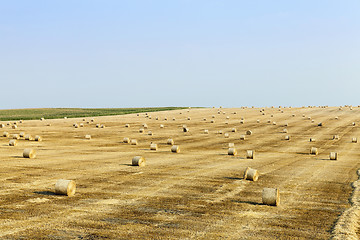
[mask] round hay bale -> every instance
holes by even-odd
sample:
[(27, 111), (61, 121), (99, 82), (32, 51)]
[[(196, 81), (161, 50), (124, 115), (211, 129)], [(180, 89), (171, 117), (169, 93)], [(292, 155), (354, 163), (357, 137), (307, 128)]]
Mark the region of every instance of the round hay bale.
[(86, 121), (86, 119), (84, 118), (81, 120)]
[(245, 135), (240, 135), (240, 140), (245, 140)]
[(247, 130), (246, 133), (246, 135), (252, 135), (252, 131), (251, 130)]
[(140, 131), (138, 132), (143, 133), (144, 131), (144, 129), (142, 128), (138, 130)]
[(17, 125), (12, 125), (12, 129), (16, 129), (17, 127)]
[(31, 158), (31, 159), (36, 157), (36, 153), (35, 150), (31, 149), (27, 148), (29, 149), (24, 149), (23, 153), (23, 157), (26, 158)]
[(240, 120), (240, 124), (244, 124), (244, 120)]
[(285, 123), (284, 126), (286, 126), (286, 127), (290, 125), (287, 123)]
[(48, 123), (47, 126), (51, 126), (51, 123)]
[(247, 150), (246, 158), (249, 159), (254, 159), (254, 150)]
[(101, 125), (100, 128), (105, 128), (105, 125)]
[(337, 115), (335, 118), (335, 120), (338, 120), (339, 119)]
[(220, 130), (219, 129), (218, 134), (223, 134), (223, 132), (224, 131)]
[(74, 127), (77, 128), (80, 126), (77, 124), (75, 124)]
[(233, 147), (231, 148), (229, 148), (228, 151), (228, 155), (231, 155), (236, 156), (237, 154), (237, 150)]
[(177, 145), (173, 145), (171, 148), (171, 152), (175, 153), (179, 153), (180, 151), (180, 147)]
[(318, 149), (315, 147), (311, 147), (310, 152), (311, 155), (317, 155), (318, 153)]
[(188, 116), (187, 120), (191, 120), (190, 116), (189, 118)]
[(209, 133), (208, 129), (205, 129), (204, 132), (205, 134), (209, 134)]
[(90, 140), (91, 140), (91, 135), (87, 134), (86, 136), (85, 134), (85, 139)]
[(43, 121), (45, 120), (43, 116), (40, 120)]
[(92, 122), (94, 122), (94, 119), (89, 120)]
[(211, 120), (211, 123), (215, 123), (215, 120)]
[(165, 116), (164, 121), (167, 121), (169, 119), (166, 117)]
[(16, 140), (20, 139), (20, 136), (17, 134), (13, 134), (12, 137), (12, 139), (16, 139)]
[(144, 130), (145, 129), (149, 128), (148, 127), (148, 126), (145, 122), (143, 125)]
[(355, 126), (357, 124), (354, 122), (352, 122), (352, 126)]
[(228, 117), (227, 115), (226, 119), (230, 119), (229, 115)]
[(19, 136), (22, 137), (26, 136), (25, 135), (25, 133), (24, 132), (20, 132)]
[(174, 145), (174, 140), (172, 139), (168, 139), (167, 141), (167, 145)]
[(123, 143), (130, 143), (130, 139), (127, 137), (126, 136), (123, 140)]
[(224, 136), (225, 138), (229, 138), (229, 133), (225, 133)]
[(207, 121), (207, 119), (205, 118), (203, 118), (203, 121)]
[(308, 117), (308, 120), (311, 120), (311, 117)]
[(273, 206), (278, 206), (280, 203), (280, 197), (279, 190), (275, 188), (264, 188), (262, 194), (262, 200), (263, 204)]
[(67, 117), (64, 117), (64, 119), (67, 119)]
[(230, 131), (235, 132), (238, 130), (236, 128), (231, 128), (233, 129)]
[(184, 129), (183, 127), (183, 132), (189, 132), (189, 130), (186, 126)]
[(235, 144), (233, 143), (228, 143), (228, 148), (234, 148), (235, 146)]
[(355, 137), (352, 138), (352, 143), (357, 143), (357, 138)]
[(288, 130), (287, 129), (283, 129), (283, 133), (288, 133)]
[(244, 173), (244, 175), (243, 179), (247, 180), (256, 181), (258, 180), (259, 175), (258, 171), (249, 167), (247, 167)]
[(38, 135), (35, 136), (35, 141), (42, 141), (42, 137)]
[(16, 146), (17, 144), (17, 140), (15, 139), (11, 139), (9, 142), (9, 146)]
[(76, 185), (74, 181), (72, 180), (59, 179), (56, 183), (55, 186), (55, 193), (59, 195), (66, 195), (70, 197), (74, 195), (75, 195), (76, 187)]
[(271, 123), (271, 120), (268, 120), (267, 123)]
[(315, 122), (312, 118), (311, 122), (314, 123)]
[(229, 122), (225, 122), (225, 124), (229, 124)]
[(3, 132), (3, 137), (9, 137), (9, 133), (7, 132)]
[(158, 120), (160, 118), (156, 117), (155, 120)]
[(276, 122), (273, 122), (273, 125), (276, 125)]
[(131, 141), (131, 145), (138, 145), (138, 143), (136, 139), (132, 139)]
[(26, 134), (28, 135), (25, 135), (25, 140), (29, 140), (29, 141), (33, 140), (33, 138), (30, 134)]
[(0, 124), (0, 128), (4, 128), (6, 126), (4, 124)]
[(260, 123), (260, 121), (261, 120), (257, 119), (257, 123)]
[(154, 143), (150, 144), (150, 150), (152, 150), (157, 151), (158, 147), (157, 148), (157, 144), (152, 144)]
[(286, 135), (285, 138), (285, 140), (290, 140), (290, 136), (288, 135)]
[(320, 122), (319, 124), (318, 122), (318, 126), (322, 126), (324, 125)]
[(329, 155), (330, 159), (331, 160), (337, 160), (338, 156), (339, 155), (335, 152), (330, 152), (330, 157)]
[(310, 138), (309, 142), (310, 141), (311, 142), (315, 142), (317, 140), (314, 138)]
[(130, 124), (125, 124), (125, 127), (128, 128), (130, 127)]
[(160, 124), (160, 128), (164, 128), (164, 125), (162, 124)]
[(135, 156), (134, 158), (133, 156), (132, 162), (132, 166), (138, 166), (142, 167), (146, 165), (146, 162), (144, 157), (140, 156)]
[(333, 135), (333, 138), (331, 139), (335, 140), (339, 140), (339, 135)]
[(212, 118), (215, 118), (215, 115), (212, 115)]
[(174, 116), (172, 120), (175, 121), (176, 119)]
[(23, 123), (23, 120), (20, 120), (19, 123)]

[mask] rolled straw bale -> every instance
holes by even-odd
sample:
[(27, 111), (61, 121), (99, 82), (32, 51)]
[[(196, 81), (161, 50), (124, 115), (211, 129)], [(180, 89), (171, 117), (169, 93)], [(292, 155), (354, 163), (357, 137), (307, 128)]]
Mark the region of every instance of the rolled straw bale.
[(264, 188), (262, 194), (262, 200), (263, 204), (273, 206), (278, 206), (280, 203), (280, 197), (279, 190), (275, 188)]
[(25, 140), (33, 140), (33, 138), (30, 134), (26, 134), (28, 135), (25, 135)]
[(25, 135), (25, 133), (24, 132), (20, 132), (19, 136), (22, 137), (26, 136)]
[(144, 157), (140, 156), (135, 156), (132, 160), (132, 166), (139, 166), (141, 167), (146, 165), (146, 162)]
[(67, 117), (64, 117), (64, 119), (67, 119)]
[(91, 140), (91, 135), (87, 134), (86, 136), (85, 134), (85, 139), (90, 140)]
[(246, 135), (252, 135), (252, 131), (251, 130), (247, 130), (246, 133)]
[(271, 120), (268, 120), (267, 123), (271, 123)]
[(229, 133), (225, 133), (224, 136), (225, 138), (229, 138)]
[(264, 111), (262, 114), (263, 115), (265, 115)]
[(207, 121), (207, 119), (205, 118), (203, 118), (203, 121)]
[(274, 117), (274, 115), (272, 113), (270, 117)]
[(92, 122), (94, 122), (94, 119), (89, 120)]
[(183, 132), (189, 132), (189, 130), (186, 126), (184, 129), (183, 127)]
[(40, 120), (43, 121), (45, 120), (43, 116)]
[(84, 127), (84, 124), (82, 123), (79, 124), (80, 127)]
[(236, 156), (237, 154), (237, 150), (234, 148), (229, 148), (228, 151), (228, 155), (231, 155)]
[(355, 122), (352, 122), (352, 125), (355, 126), (356, 125)]
[(257, 123), (260, 123), (260, 121), (261, 120), (257, 119)]
[(130, 124), (125, 124), (125, 127), (128, 128), (130, 127)]
[(329, 155), (330, 159), (331, 160), (337, 160), (338, 156), (339, 155), (335, 152), (330, 152), (330, 157)]
[(283, 133), (287, 133), (289, 131), (286, 129), (287, 128), (283, 129)]
[(244, 120), (240, 120), (240, 124), (244, 124)]
[(357, 138), (355, 137), (352, 138), (352, 143), (357, 143)]
[(148, 127), (148, 126), (145, 122), (143, 125), (144, 130), (145, 129), (149, 128)]
[(311, 117), (308, 117), (308, 120), (311, 120)]
[(11, 139), (9, 142), (9, 146), (16, 146), (17, 144), (17, 140), (15, 139)]
[(229, 143), (228, 146), (230, 148), (234, 148), (235, 146), (235, 144), (233, 143)]
[(158, 120), (160, 118), (156, 117), (155, 120)]
[(166, 117), (165, 116), (164, 121), (167, 121), (169, 119)]
[(318, 126), (322, 126), (323, 125), (320, 121), (320, 123), (318, 123)]
[(77, 128), (80, 126), (77, 124), (75, 124), (74, 127)]
[(174, 140), (172, 139), (168, 139), (167, 141), (167, 145), (174, 145)]
[(331, 139), (335, 140), (339, 140), (339, 135), (333, 135), (333, 138)]
[(336, 115), (335, 120), (338, 120), (338, 116), (337, 117)]
[(232, 128), (232, 132), (236, 132), (238, 130), (236, 128)]
[(12, 125), (12, 129), (16, 129), (17, 127), (17, 125)]
[(223, 132), (224, 131), (220, 130), (219, 129), (218, 134), (223, 134)]
[(205, 134), (209, 134), (209, 133), (208, 129), (205, 129), (204, 132)]
[(240, 120), (244, 120), (244, 117), (241, 117)]
[(211, 123), (215, 123), (215, 120), (211, 120)]
[(157, 149), (157, 144), (155, 144), (151, 143), (150, 146), (150, 150), (152, 150), (157, 151), (158, 147)]
[(74, 195), (75, 195), (76, 187), (76, 185), (74, 181), (72, 180), (59, 179), (56, 183), (55, 186), (55, 193), (59, 195), (66, 195), (70, 197)]
[(132, 139), (131, 141), (131, 145), (138, 145), (138, 143), (136, 139)]
[(240, 140), (245, 140), (245, 135), (240, 135)]
[(7, 125), (10, 126), (10, 122), (7, 122)]
[(284, 139), (286, 140), (290, 140), (290, 136), (288, 135), (286, 135)]
[(273, 125), (276, 125), (276, 122), (273, 122)]
[(35, 150), (27, 148), (28, 149), (24, 149), (23, 156), (25, 158), (34, 158), (36, 157), (36, 153)]
[(16, 140), (20, 139), (20, 136), (17, 134), (13, 134), (12, 137), (12, 139), (18, 139)]
[(100, 128), (105, 128), (105, 125), (101, 125)]
[(257, 170), (255, 169), (253, 169), (249, 167), (247, 167), (244, 173), (244, 177), (242, 177), (246, 180), (257, 181), (259, 176), (259, 174)]
[(230, 119), (229, 115), (228, 117), (227, 115), (226, 119)]
[(174, 116), (172, 120), (175, 121), (176, 119)]
[(284, 126), (286, 126), (286, 127), (290, 125), (287, 123), (285, 123)]
[(177, 145), (173, 145), (171, 148), (171, 152), (175, 153), (179, 153), (180, 151), (180, 147)]
[(0, 124), (0, 128), (4, 128), (6, 126), (4, 124)]
[(226, 120), (225, 124), (229, 124), (228, 120), (227, 122)]
[(130, 139), (127, 137), (126, 136), (123, 140), (123, 143), (130, 143)]
[(311, 142), (315, 142), (317, 140), (314, 138), (310, 138), (309, 142), (310, 141)]
[(297, 115), (293, 114), (292, 113), (292, 117), (295, 117)]
[(3, 132), (3, 137), (9, 137), (9, 133), (7, 132)]
[(188, 117), (187, 120), (191, 120), (191, 117)]
[(144, 131), (144, 129), (142, 128), (138, 130), (140, 131), (138, 132), (143, 133)]
[(84, 118), (81, 120), (86, 121), (86, 119)]
[(164, 125), (162, 124), (160, 124), (160, 128), (164, 128)]
[(318, 153), (318, 149), (315, 147), (311, 147), (310, 152), (311, 155), (317, 155)]
[(314, 123), (316, 121), (312, 119), (311, 122)]
[(51, 123), (48, 123), (47, 126), (51, 126)]
[(254, 150), (247, 150), (246, 158), (249, 159), (254, 159)]

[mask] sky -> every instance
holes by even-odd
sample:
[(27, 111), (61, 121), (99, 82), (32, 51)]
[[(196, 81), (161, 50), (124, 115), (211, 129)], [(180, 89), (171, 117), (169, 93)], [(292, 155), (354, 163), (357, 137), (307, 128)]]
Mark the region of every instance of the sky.
[(96, 108), (109, 107), (214, 106), (233, 107), (250, 106), (263, 107), (267, 106), (350, 105), (360, 105), (360, 0), (354, 0), (274, 0), (100, 0), (20, 0), (14, 1), (0, 0), (0, 109), (55, 107), (77, 107)]

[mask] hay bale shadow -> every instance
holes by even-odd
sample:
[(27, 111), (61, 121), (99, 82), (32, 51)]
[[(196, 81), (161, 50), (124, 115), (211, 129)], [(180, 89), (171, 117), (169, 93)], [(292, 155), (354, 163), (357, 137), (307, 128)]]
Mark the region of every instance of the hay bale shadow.
[(265, 205), (263, 203), (248, 201), (244, 201), (236, 200), (232, 200), (232, 202), (238, 203), (242, 203), (254, 205)]
[(48, 195), (56, 195), (55, 192), (49, 191), (36, 191), (33, 193), (37, 194), (50, 196)]

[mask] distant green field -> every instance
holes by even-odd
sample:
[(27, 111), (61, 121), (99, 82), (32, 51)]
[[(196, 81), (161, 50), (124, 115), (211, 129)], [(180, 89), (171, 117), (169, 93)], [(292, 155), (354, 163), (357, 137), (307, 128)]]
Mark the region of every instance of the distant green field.
[(4, 110), (0, 110), (0, 121), (17, 120), (28, 120), (39, 119), (43, 117), (46, 119), (52, 119), (68, 117), (69, 118), (99, 116), (120, 115), (136, 113), (148, 112), (165, 111), (170, 110), (185, 109), (185, 107), (155, 107), (153, 108), (49, 108), (27, 109), (18, 109)]

